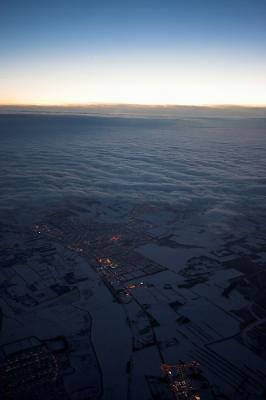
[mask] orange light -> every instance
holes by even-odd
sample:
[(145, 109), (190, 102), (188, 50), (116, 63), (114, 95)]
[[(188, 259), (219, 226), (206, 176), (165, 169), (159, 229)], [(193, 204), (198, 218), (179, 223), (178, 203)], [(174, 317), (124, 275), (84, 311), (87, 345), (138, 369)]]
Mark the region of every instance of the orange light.
[(127, 286), (128, 289), (132, 289), (136, 287), (136, 285), (135, 284), (131, 284)]
[(114, 235), (111, 237), (111, 241), (116, 241), (120, 240), (121, 236), (119, 235)]
[(105, 266), (112, 266), (113, 263), (111, 259), (107, 257), (105, 258), (98, 258), (98, 260), (97, 261), (101, 264)]

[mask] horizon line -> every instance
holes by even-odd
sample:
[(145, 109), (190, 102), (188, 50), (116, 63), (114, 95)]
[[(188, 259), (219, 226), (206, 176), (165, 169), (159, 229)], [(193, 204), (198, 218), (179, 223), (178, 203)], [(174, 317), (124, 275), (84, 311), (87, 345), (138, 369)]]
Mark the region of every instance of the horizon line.
[(64, 108), (73, 107), (91, 107), (96, 106), (101, 107), (120, 106), (145, 107), (182, 107), (187, 108), (191, 107), (198, 108), (235, 108), (233, 107), (242, 108), (266, 108), (266, 104), (237, 104), (233, 103), (233, 104), (228, 103), (214, 104), (186, 104), (160, 103), (156, 104), (144, 103), (122, 103), (116, 102), (118, 103), (106, 102), (107, 103), (101, 102), (92, 102), (88, 103), (60, 103), (62, 104), (55, 103), (47, 104), (29, 103), (23, 104), (25, 103), (0, 103), (0, 107), (60, 107)]

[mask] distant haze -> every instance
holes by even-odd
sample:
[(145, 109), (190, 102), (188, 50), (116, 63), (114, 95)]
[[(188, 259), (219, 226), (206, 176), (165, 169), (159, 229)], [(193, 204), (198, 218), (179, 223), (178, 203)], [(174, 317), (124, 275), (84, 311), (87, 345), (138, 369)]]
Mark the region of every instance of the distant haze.
[(11, 106), (13, 105), (0, 106), (0, 113), (21, 114), (64, 114), (68, 115), (71, 114), (75, 115), (94, 116), (146, 118), (155, 118), (170, 119), (181, 118), (228, 117), (243, 118), (255, 117), (266, 118), (266, 107), (220, 106), (207, 107), (199, 106), (155, 106), (133, 105), (125, 105), (121, 104), (105, 105), (96, 104), (94, 105), (47, 106)]

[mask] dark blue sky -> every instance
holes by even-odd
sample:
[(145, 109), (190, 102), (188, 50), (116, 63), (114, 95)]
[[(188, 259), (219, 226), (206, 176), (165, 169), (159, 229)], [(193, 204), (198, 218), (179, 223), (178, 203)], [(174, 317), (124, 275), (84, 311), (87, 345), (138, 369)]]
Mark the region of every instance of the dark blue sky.
[[(145, 81), (149, 81), (142, 101), (140, 96), (139, 102), (147, 102), (150, 98), (148, 92), (151, 86), (157, 82), (163, 103), (168, 102), (175, 102), (173, 87), (185, 89), (186, 80), (189, 90), (191, 101), (185, 98), (184, 102), (193, 103), (193, 91), (190, 87), (192, 79), (195, 89), (195, 103), (200, 103), (199, 93), (202, 74), (208, 88), (206, 79), (210, 76), (210, 86), (215, 81), (233, 82), (235, 74), (250, 82), (251, 102), (266, 103), (262, 94), (257, 93), (260, 86), (265, 85), (264, 75), (266, 62), (266, 1), (259, 0), (191, 1), (149, 1), (81, 1), (37, 1), (5, 0), (1, 2), (0, 22), (1, 74), (0, 87), (3, 86), (1, 102), (23, 102), (23, 95), (26, 102), (68, 102), (117, 101), (130, 102), (130, 96), (125, 96), (125, 89), (130, 95), (130, 84), (132, 80), (142, 88)], [(65, 100), (49, 93), (56, 82), (64, 79), (69, 83), (69, 91), (64, 94)], [(132, 102), (139, 101), (135, 90), (132, 94)], [(35, 98), (31, 87), (37, 84), (38, 88)], [(81, 78), (88, 93), (81, 91)], [(101, 84), (103, 80), (107, 89), (105, 94)], [(26, 87), (29, 88), (30, 97), (27, 101)], [(182, 96), (176, 96), (176, 102), (182, 102)], [(254, 82), (254, 73), (260, 82)], [(113, 95), (117, 86), (118, 96)], [(209, 87), (210, 103), (212, 92)], [(154, 79), (151, 83), (150, 71)], [(220, 102), (218, 97), (212, 102)], [(41, 80), (46, 86), (42, 89)], [(57, 89), (62, 88), (62, 81)]]

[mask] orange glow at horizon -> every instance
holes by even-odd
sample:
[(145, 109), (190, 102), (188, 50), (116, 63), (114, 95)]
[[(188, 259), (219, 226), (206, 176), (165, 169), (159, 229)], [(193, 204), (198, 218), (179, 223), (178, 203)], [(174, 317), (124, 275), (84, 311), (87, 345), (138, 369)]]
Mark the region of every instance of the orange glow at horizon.
[(228, 104), (233, 105), (266, 106), (266, 72), (263, 66), (254, 66), (246, 64), (237, 64), (233, 65), (218, 63), (210, 66), (206, 61), (187, 59), (180, 63), (176, 60), (168, 64), (166, 61), (150, 60), (139, 62), (115, 60), (116, 62), (100, 60), (101, 62), (90, 65), (86, 62), (79, 60), (62, 65), (62, 62), (49, 64), (45, 64), (39, 69), (34, 65), (29, 66), (24, 65), (19, 75), (12, 68), (6, 72), (6, 78), (0, 82), (0, 105), (26, 105), (55, 106), (101, 104), (129, 104), (152, 105), (209, 105)]

